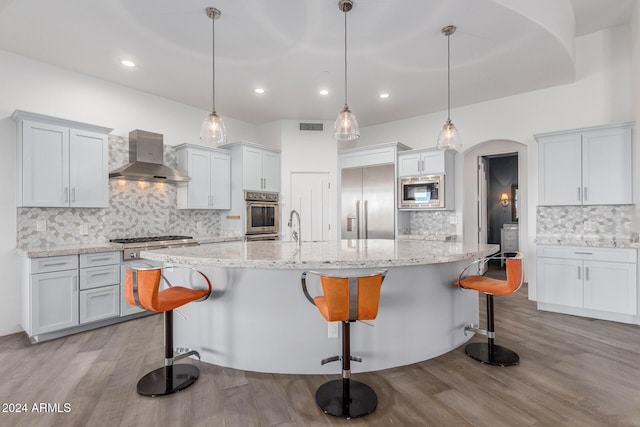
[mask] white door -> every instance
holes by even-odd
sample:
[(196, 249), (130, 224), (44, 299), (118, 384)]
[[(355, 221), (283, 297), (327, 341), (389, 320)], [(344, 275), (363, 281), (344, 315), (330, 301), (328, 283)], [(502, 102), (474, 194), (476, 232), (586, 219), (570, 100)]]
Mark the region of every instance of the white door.
[[(300, 213), (301, 219), (301, 228), (300, 233), (302, 241), (309, 241), (328, 240), (329, 236), (329, 222), (330, 202), (329, 173), (322, 172), (314, 173), (301, 173), (293, 172), (291, 175), (291, 208), (296, 210)], [(288, 220), (290, 213), (285, 211), (285, 216)]]
[[(486, 171), (487, 169), (487, 160), (483, 157), (478, 156), (478, 192), (478, 197), (477, 203), (478, 211), (478, 244), (487, 244), (487, 230), (488, 226), (487, 203), (488, 194), (487, 190), (488, 186), (488, 179)], [(487, 266), (485, 263), (482, 268), (478, 273), (482, 275), (487, 272)]]

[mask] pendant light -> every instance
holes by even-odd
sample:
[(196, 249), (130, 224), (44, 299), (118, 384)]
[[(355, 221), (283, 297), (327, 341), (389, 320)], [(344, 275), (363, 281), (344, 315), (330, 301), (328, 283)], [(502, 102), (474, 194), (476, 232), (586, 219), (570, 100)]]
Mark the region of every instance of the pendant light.
[(200, 139), (205, 142), (211, 144), (220, 144), (226, 142), (227, 138), (225, 125), (221, 117), (217, 114), (215, 106), (215, 21), (221, 17), (221, 11), (213, 7), (209, 7), (205, 9), (207, 15), (212, 21), (212, 55), (213, 59), (212, 74), (212, 111), (204, 121), (200, 133)]
[(459, 132), (451, 121), (450, 114), (450, 40), (450, 36), (455, 33), (456, 27), (452, 25), (444, 27), (441, 31), (447, 38), (447, 67), (448, 71), (447, 76), (448, 108), (447, 106), (448, 117), (438, 137), (437, 144), (437, 148), (442, 150), (451, 149), (458, 150), (462, 148)]
[(353, 7), (353, 0), (340, 0), (338, 4), (340, 10), (344, 12), (345, 31), (344, 66), (345, 105), (335, 121), (333, 137), (339, 141), (350, 141), (359, 138), (360, 134), (359, 129), (355, 115), (350, 110), (347, 103), (347, 14)]

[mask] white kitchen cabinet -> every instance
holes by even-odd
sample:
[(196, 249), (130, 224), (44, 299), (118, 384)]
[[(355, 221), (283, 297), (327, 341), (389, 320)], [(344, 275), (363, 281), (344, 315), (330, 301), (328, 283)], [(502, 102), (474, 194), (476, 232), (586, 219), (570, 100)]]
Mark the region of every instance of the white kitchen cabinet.
[(71, 255), (31, 260), (23, 258), (23, 279), (21, 289), (21, 324), (24, 330), (31, 336), (77, 326), (79, 322), (79, 288), (77, 255)]
[(112, 129), (81, 123), (69, 121), (17, 110), (11, 117), (17, 122), (18, 192), (18, 206), (41, 207), (69, 207), (106, 208), (109, 203), (108, 164), (108, 134)]
[(398, 176), (401, 177), (423, 175), (431, 175), (448, 174), (452, 176), (454, 170), (455, 152), (448, 150), (429, 149), (425, 150), (409, 150), (398, 154)]
[(545, 310), (632, 323), (638, 314), (637, 307), (637, 250), (625, 248), (603, 248), (538, 245), (537, 268), (538, 308)]
[(178, 209), (204, 209), (227, 210), (231, 208), (231, 159), (229, 151), (185, 144), (176, 147), (178, 169), (191, 178), (191, 182), (178, 184)]
[(84, 324), (120, 316), (120, 285), (113, 285), (84, 290), (80, 290), (80, 313), (80, 324)]
[(632, 134), (633, 122), (624, 124), (581, 129), (572, 131), (541, 134), (535, 136), (538, 142), (539, 186), (539, 205), (595, 205), (632, 204)]
[(243, 189), (247, 191), (255, 191), (280, 192), (280, 154), (272, 151), (245, 145), (242, 147), (243, 171), (242, 177), (243, 185)]

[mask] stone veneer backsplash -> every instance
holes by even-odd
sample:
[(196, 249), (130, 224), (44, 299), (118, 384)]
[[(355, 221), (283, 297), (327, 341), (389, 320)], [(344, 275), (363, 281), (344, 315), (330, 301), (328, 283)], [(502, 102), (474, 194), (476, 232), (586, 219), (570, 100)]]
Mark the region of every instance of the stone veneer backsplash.
[[(17, 246), (20, 248), (101, 242), (114, 238), (163, 235), (216, 236), (220, 234), (220, 215), (218, 211), (204, 210), (177, 210), (177, 188), (175, 184), (170, 184), (112, 179), (110, 183), (110, 204), (108, 208), (17, 208)], [(128, 138), (110, 135), (109, 140), (109, 171), (129, 162), (129, 149)], [(164, 146), (164, 163), (176, 168), (175, 148), (171, 146)], [(41, 232), (37, 231), (37, 221), (46, 221), (46, 231)], [(87, 226), (88, 235), (80, 235), (80, 226)]]
[(410, 230), (405, 234), (422, 235), (440, 235), (455, 236), (457, 233), (456, 224), (450, 224), (449, 217), (456, 214), (454, 211), (410, 211)]
[[(632, 234), (632, 225), (636, 207), (632, 205), (617, 205), (613, 206), (537, 206), (536, 232), (538, 236), (569, 236), (573, 237), (588, 236), (607, 238), (615, 237), (629, 239)], [(586, 227), (589, 223), (591, 227)]]

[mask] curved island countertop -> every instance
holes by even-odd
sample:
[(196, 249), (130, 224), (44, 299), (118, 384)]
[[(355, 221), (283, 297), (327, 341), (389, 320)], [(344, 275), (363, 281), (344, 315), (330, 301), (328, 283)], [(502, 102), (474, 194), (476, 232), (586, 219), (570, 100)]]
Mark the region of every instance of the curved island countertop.
[[(320, 365), (320, 359), (340, 353), (340, 339), (328, 336), (327, 323), (317, 310), (306, 299), (301, 289), (300, 279), (302, 271), (315, 270), (330, 274), (368, 274), (381, 268), (388, 269), (381, 291), (378, 316), (372, 323), (375, 327), (359, 324), (351, 329), (352, 354), (363, 357), (363, 362), (351, 364), (354, 372), (375, 371), (427, 360), (457, 348), (471, 338), (464, 333), (464, 325), (479, 321), (478, 292), (459, 290), (452, 285), (464, 267), (472, 261), (498, 251), (498, 246), (412, 240), (344, 240), (320, 242), (303, 242), (299, 248), (292, 242), (265, 241), (233, 242), (142, 252), (140, 257), (173, 265), (184, 265), (196, 268), (211, 279), (214, 291), (207, 301), (190, 303), (178, 309), (180, 316), (174, 316), (174, 346), (198, 350), (202, 361), (222, 366), (257, 372), (307, 374), (338, 374), (341, 367), (332, 364)], [(163, 272), (172, 284), (193, 283), (198, 286), (199, 275), (188, 269), (175, 268)], [(308, 277), (307, 283), (312, 296), (323, 293), (318, 280)]]
[(485, 245), (414, 240), (394, 240), (370, 239), (368, 240), (352, 240), (305, 242), (298, 246), (293, 242), (270, 241), (230, 242), (207, 245), (148, 251), (141, 252), (141, 258), (169, 263), (205, 266), (277, 269), (331, 269), (354, 268), (385, 268), (444, 263), (473, 259), (490, 255), (500, 250), (498, 245)]

